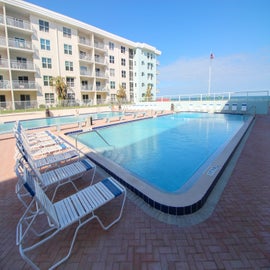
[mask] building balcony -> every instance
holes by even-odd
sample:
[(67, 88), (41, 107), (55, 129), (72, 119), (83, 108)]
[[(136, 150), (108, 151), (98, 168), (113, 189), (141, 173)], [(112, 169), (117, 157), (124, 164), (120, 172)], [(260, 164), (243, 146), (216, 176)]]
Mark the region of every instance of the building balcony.
[(7, 25), (13, 27), (18, 28), (32, 32), (31, 30), (31, 26), (29, 21), (24, 20), (17, 18), (8, 16), (7, 15), (6, 20)]
[(0, 46), (6, 46), (6, 38), (4, 36), (0, 36)]
[(81, 91), (82, 91), (86, 92), (93, 91), (93, 86), (91, 85), (81, 85)]
[(8, 68), (9, 67), (8, 63), (8, 59), (0, 59), (0, 68)]
[(102, 50), (102, 51), (106, 51), (104, 43), (99, 42), (95, 42), (94, 45), (95, 49)]
[(95, 90), (99, 92), (106, 92), (107, 94), (108, 90), (106, 87), (107, 86), (101, 86), (103, 85), (99, 86), (96, 86), (96, 89)]
[(87, 70), (80, 70), (80, 75), (83, 76), (94, 77), (91, 71)]
[(8, 41), (9, 48), (10, 47), (18, 49), (31, 51), (33, 50), (32, 46), (32, 42), (27, 41), (23, 41), (12, 38), (11, 37)]
[(96, 75), (97, 78), (101, 78), (106, 79), (108, 78), (108, 75), (104, 72), (96, 71), (95, 75)]
[(0, 88), (1, 90), (10, 89), (11, 87), (10, 81), (8, 80), (4, 80), (0, 81)]
[(22, 62), (15, 60), (11, 60), (10, 62), (11, 66), (11, 70), (12, 69), (20, 70), (35, 71), (33, 62), (28, 61), (26, 62)]
[(93, 47), (93, 45), (90, 39), (85, 38), (83, 37), (79, 37), (78, 39), (78, 43), (86, 46)]
[(89, 62), (93, 62), (93, 59), (91, 55), (89, 54), (80, 54), (79, 58), (81, 58), (79, 59), (85, 61)]
[(106, 62), (104, 57), (95, 57), (95, 63), (103, 65), (106, 65)]
[(16, 90), (37, 90), (37, 85), (35, 81), (26, 81), (14, 80), (12, 81), (13, 89)]

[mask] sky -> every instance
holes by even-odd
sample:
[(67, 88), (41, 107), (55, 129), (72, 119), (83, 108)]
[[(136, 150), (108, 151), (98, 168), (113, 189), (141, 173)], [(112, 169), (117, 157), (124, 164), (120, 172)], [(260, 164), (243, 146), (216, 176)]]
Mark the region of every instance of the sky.
[[(78, 0), (74, 1), (68, 0), (26, 0), (29, 2), (76, 19), (132, 41), (146, 43), (160, 50), (161, 54), (158, 58), (159, 64), (158, 69), (159, 73), (158, 82), (159, 95), (168, 95), (230, 92), (241, 91), (259, 91), (270, 90), (270, 0), (264, 0), (138, 0), (134, 1), (128, 0), (108, 0), (96, 1)], [(210, 61), (210, 53), (215, 57)]]

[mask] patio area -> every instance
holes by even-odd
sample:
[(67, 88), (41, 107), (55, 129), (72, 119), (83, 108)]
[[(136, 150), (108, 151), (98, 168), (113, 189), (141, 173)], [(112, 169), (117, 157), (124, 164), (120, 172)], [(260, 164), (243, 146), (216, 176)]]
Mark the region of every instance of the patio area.
[[(212, 207), (211, 214), (196, 224), (188, 226), (182, 226), (170, 224), (161, 221), (141, 208), (142, 202), (136, 203), (130, 193), (126, 202), (122, 219), (108, 231), (103, 231), (96, 221), (90, 222), (80, 230), (70, 259), (57, 269), (78, 269), (117, 270), (136, 269), (149, 270), (166, 269), (170, 270), (181, 269), (270, 269), (270, 141), (270, 115), (260, 115), (256, 117), (255, 122), (226, 185), (216, 206), (208, 204), (204, 207)], [(24, 210), (15, 193), (16, 176), (14, 170), (15, 138), (4, 139), (0, 139), (0, 242), (0, 269), (31, 269), (21, 258), (16, 243), (16, 226)], [(62, 231), (64, 232), (35, 251), (33, 258), (41, 269), (47, 269), (58, 256), (66, 253), (75, 227)], [(108, 205), (102, 214), (114, 213), (113, 206)], [(104, 177), (104, 172), (99, 170), (96, 177), (96, 182)], [(186, 216), (187, 221), (192, 217)]]

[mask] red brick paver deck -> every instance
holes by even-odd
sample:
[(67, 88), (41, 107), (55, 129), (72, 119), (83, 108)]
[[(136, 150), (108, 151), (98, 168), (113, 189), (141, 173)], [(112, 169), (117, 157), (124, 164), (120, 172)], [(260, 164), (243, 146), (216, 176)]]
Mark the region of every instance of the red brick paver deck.
[[(257, 117), (256, 121), (228, 183), (212, 215), (202, 223), (193, 226), (182, 228), (175, 225), (165, 224), (147, 215), (131, 201), (127, 200), (122, 220), (108, 231), (103, 231), (95, 221), (83, 227), (79, 233), (73, 252), (69, 260), (58, 268), (61, 269), (113, 269), (117, 270), (128, 269), (140, 269), (144, 270), (161, 269), (270, 269), (270, 144), (270, 115)], [(23, 212), (23, 208), (16, 197), (14, 190), (16, 182), (16, 178), (13, 172), (14, 162), (14, 139), (0, 140), (0, 237), (0, 269), (31, 269), (21, 258), (15, 243), (16, 224)], [(56, 257), (65, 251), (71, 237), (71, 230), (67, 230), (40, 249), (34, 259), (42, 269), (47, 269)], [(109, 205), (107, 211), (113, 212)]]

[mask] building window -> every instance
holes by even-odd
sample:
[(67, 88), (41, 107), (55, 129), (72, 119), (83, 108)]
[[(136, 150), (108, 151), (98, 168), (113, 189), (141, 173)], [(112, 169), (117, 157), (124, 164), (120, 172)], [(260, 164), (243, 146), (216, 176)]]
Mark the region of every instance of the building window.
[(49, 32), (49, 22), (41, 20), (39, 20), (39, 30), (45, 32)]
[(73, 71), (73, 62), (69, 61), (65, 61), (65, 70), (68, 71)]
[(123, 82), (122, 85), (123, 88), (126, 89), (126, 83)]
[(40, 40), (41, 50), (46, 50), (50, 51), (50, 40), (42, 39)]
[(110, 81), (110, 87), (111, 89), (115, 89), (115, 81)]
[(5, 108), (6, 108), (6, 99), (5, 95), (0, 95), (0, 107)]
[(67, 54), (72, 55), (72, 45), (64, 44), (64, 53)]
[(143, 72), (142, 71), (141, 76), (144, 76), (146, 74)]
[(52, 67), (51, 58), (48, 58), (42, 57), (42, 67), (45, 68), (51, 69)]
[(121, 53), (124, 53), (125, 55), (125, 47), (123, 46), (121, 46)]
[(51, 84), (52, 76), (43, 76), (43, 85), (46, 86), (51, 86)]
[(66, 77), (66, 82), (68, 87), (74, 87), (74, 78), (72, 77)]
[(110, 42), (109, 43), (109, 48), (110, 50), (114, 50), (114, 43)]
[(71, 29), (66, 27), (63, 27), (63, 36), (66, 37), (71, 38)]
[(124, 66), (126, 65), (126, 59), (122, 58), (121, 59), (121, 65)]
[(85, 94), (82, 95), (83, 103), (88, 103), (89, 101), (89, 95)]
[(114, 56), (111, 56), (110, 54), (109, 58), (109, 62), (113, 64), (114, 64)]
[(54, 103), (55, 101), (54, 97), (54, 93), (45, 93), (45, 102), (46, 104), (50, 103)]
[(121, 72), (122, 78), (126, 78), (126, 71), (122, 70)]
[(113, 77), (115, 76), (115, 69), (110, 69), (110, 76)]

